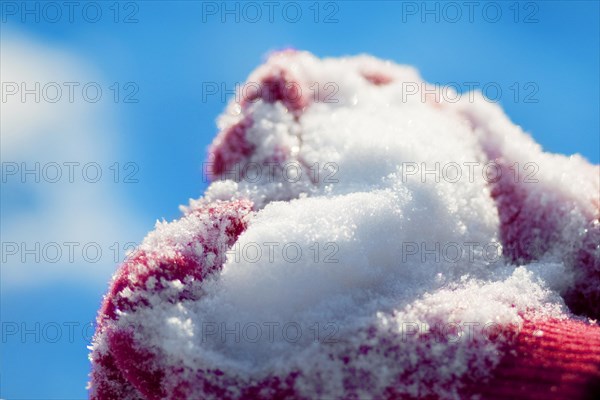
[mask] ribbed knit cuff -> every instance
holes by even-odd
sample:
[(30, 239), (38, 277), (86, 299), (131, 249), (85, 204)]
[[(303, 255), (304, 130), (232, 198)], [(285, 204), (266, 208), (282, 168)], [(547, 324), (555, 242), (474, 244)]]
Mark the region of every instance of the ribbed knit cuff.
[(481, 395), (482, 399), (497, 400), (501, 399), (522, 400), (600, 400), (600, 326), (572, 320), (551, 320), (526, 323), (518, 336), (517, 340), (496, 369), (491, 382), (475, 384), (469, 392)]

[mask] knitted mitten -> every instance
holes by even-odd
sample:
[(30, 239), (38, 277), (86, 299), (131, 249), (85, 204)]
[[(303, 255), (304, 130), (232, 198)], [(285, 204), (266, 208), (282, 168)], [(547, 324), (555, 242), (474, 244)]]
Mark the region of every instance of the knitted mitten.
[(591, 399), (600, 396), (600, 329), (594, 320), (600, 317), (600, 228), (599, 169), (578, 156), (548, 155), (495, 105), (476, 93), (461, 94), (424, 83), (415, 70), (366, 56), (320, 60), (308, 53), (289, 50), (274, 54), (248, 78), (219, 120), (220, 132), (211, 146), (206, 170), (212, 180), (203, 197), (182, 208), (183, 218), (172, 222), (160, 222), (116, 272), (99, 314), (91, 355), (91, 399), (363, 399)]

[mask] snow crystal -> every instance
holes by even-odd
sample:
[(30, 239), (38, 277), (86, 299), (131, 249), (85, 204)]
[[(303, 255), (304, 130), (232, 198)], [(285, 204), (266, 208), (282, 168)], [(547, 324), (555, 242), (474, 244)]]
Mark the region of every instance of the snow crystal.
[[(423, 83), (414, 69), (364, 56), (321, 60), (301, 51), (278, 53), (249, 77), (249, 82), (272, 82), (269, 97), (254, 95), (241, 102), (232, 101), (218, 123), (222, 133), (212, 146), (214, 180), (201, 200), (192, 200), (182, 221), (157, 224), (156, 231), (147, 237), (141, 250), (169, 258), (184, 253), (202, 260), (210, 267), (224, 261), (224, 254), (206, 253), (202, 245), (189, 246), (193, 238), (208, 236), (211, 226), (193, 214), (213, 203), (249, 198), (255, 211), (247, 217), (248, 226), (230, 249), (224, 235), (216, 248), (227, 254), (222, 270), (204, 279), (200, 294), (177, 301), (149, 300), (150, 305), (120, 312), (117, 327), (136, 327), (136, 336), (168, 370), (178, 370), (165, 383), (171, 388), (194, 380), (199, 371), (218, 370), (234, 381), (249, 385), (271, 375), (283, 377), (299, 372), (293, 385), (300, 397), (335, 397), (351, 392), (361, 398), (378, 398), (393, 385), (396, 393), (417, 396), (435, 394), (447, 398), (460, 398), (461, 380), (467, 375), (472, 379), (484, 379), (500, 361), (503, 347), (525, 321), (543, 317), (564, 318), (570, 314), (561, 297), (577, 279), (565, 254), (585, 242), (585, 224), (597, 214), (598, 202), (594, 205), (589, 193), (598, 193), (597, 169), (577, 156), (569, 158), (543, 153), (537, 144), (504, 116), (498, 106), (479, 99), (474, 103), (442, 104), (405, 96), (406, 83)], [(547, 251), (535, 254), (527, 249), (513, 257), (503, 246), (512, 233), (504, 228), (505, 188), (488, 177), (490, 159), (506, 165), (533, 163), (543, 184), (523, 186), (528, 192), (521, 205), (534, 209), (544, 201), (562, 209), (554, 226), (561, 226)], [(286, 102), (282, 81), (296, 80), (303, 97)], [(183, 291), (190, 282), (175, 280), (160, 290)], [(209, 398), (202, 385), (190, 385), (190, 396)], [(241, 394), (241, 388), (228, 384), (224, 391), (233, 398)], [(447, 327), (459, 328), (453, 340), (448, 339)], [(149, 299), (157, 281), (146, 281)], [(505, 332), (491, 341), (491, 328)], [(136, 294), (124, 290), (121, 295), (130, 299)], [(544, 227), (533, 224), (528, 231)]]

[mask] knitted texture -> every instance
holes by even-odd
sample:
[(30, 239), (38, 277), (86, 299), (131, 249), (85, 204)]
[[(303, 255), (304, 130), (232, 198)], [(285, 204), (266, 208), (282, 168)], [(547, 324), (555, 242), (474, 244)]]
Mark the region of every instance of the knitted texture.
[(321, 60), (305, 52), (288, 50), (274, 54), (250, 76), (218, 121), (220, 131), (209, 149), (207, 172), (213, 181), (203, 196), (182, 209), (184, 217), (172, 222), (160, 222), (117, 271), (99, 312), (91, 355), (92, 369), (89, 387), (91, 399), (464, 399), (600, 399), (600, 304), (600, 170), (579, 156), (550, 155), (505, 116), (500, 108), (476, 93), (464, 97), (445, 87), (443, 92), (422, 81), (414, 69), (366, 56)]

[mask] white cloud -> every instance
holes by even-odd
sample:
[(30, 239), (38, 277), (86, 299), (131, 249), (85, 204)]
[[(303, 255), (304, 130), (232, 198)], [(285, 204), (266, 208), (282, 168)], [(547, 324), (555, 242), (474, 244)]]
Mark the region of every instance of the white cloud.
[[(124, 192), (128, 187), (123, 182), (125, 175), (133, 171), (133, 165), (125, 171), (126, 155), (118, 149), (118, 122), (115, 116), (110, 86), (97, 71), (70, 52), (16, 33), (3, 31), (1, 42), (1, 62), (2, 98), (0, 116), (2, 170), (2, 286), (33, 285), (50, 281), (72, 279), (93, 284), (105, 284), (115, 267), (115, 258), (123, 258), (123, 244), (141, 239), (142, 230), (133, 205), (126, 202)], [(92, 102), (97, 86), (103, 90), (101, 101)], [(23, 167), (32, 169), (39, 165), (39, 173), (22, 175)], [(115, 163), (120, 161), (118, 183), (115, 183)], [(99, 247), (103, 256), (96, 262), (95, 251)], [(22, 98), (23, 89), (37, 91)], [(94, 184), (97, 168), (103, 176)], [(59, 170), (62, 175), (56, 183), (51, 183)], [(39, 249), (26, 255), (24, 249), (35, 249)], [(88, 254), (83, 255), (83, 248), (87, 243)], [(89, 164), (85, 177), (82, 167)], [(87, 94), (82, 88), (90, 82)]]

